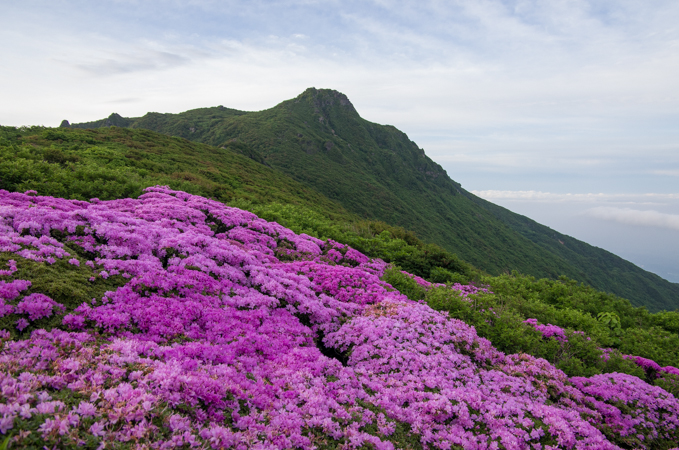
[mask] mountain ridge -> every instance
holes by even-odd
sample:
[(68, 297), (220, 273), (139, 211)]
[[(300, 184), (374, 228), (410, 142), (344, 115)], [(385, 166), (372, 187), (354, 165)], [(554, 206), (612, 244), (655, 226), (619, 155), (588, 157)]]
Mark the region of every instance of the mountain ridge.
[(309, 88), (298, 96), (264, 111), (248, 112), (221, 107), (201, 108), (177, 114), (149, 113), (139, 118), (124, 118), (116, 114), (98, 121), (79, 124), (69, 124), (69, 128), (99, 128), (115, 122), (124, 127), (145, 129), (218, 147), (240, 144), (252, 150), (251, 158), (270, 166), (315, 189), (361, 217), (379, 220), (412, 230), (427, 241), (436, 243), (493, 275), (514, 270), (538, 277), (556, 278), (563, 275), (629, 299), (636, 305), (644, 305), (653, 310), (679, 308), (679, 284), (671, 283), (612, 254), (567, 236), (477, 197), (466, 191), (404, 133), (392, 126), (373, 123), (362, 119), (347, 96), (335, 90)]

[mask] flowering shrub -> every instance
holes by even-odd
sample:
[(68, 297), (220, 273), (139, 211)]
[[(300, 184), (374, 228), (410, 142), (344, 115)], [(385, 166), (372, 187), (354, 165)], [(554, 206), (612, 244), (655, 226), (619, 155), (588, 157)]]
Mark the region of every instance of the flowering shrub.
[(567, 342), (567, 338), (565, 332), (562, 328), (555, 325), (549, 324), (545, 325), (543, 324), (539, 324), (536, 319), (531, 318), (524, 321), (526, 323), (532, 326), (542, 334), (546, 338), (553, 338), (560, 342)]
[[(616, 449), (617, 445), (666, 448), (678, 439), (679, 402), (669, 393), (626, 375), (571, 379), (546, 361), (524, 354), (504, 355), (471, 326), (409, 299), (384, 279), (416, 284), (417, 289), (449, 290), (459, 300), (480, 289), (472, 286), (433, 286), (336, 242), (316, 239), (211, 200), (157, 186), (137, 199), (85, 202), (0, 191), (0, 250), (14, 261), (0, 276), (1, 313), (16, 326), (0, 331), (0, 431), (15, 448), (45, 446), (147, 448), (390, 448), (400, 447), (487, 449)], [(109, 291), (73, 307), (32, 290), (31, 280), (14, 279), (24, 260), (47, 267), (88, 273), (92, 284), (119, 280)], [(47, 320), (60, 320), (57, 328), (32, 329)], [(34, 331), (17, 334), (16, 327)]]
[(26, 280), (16, 280), (9, 282), (0, 279), (0, 317), (13, 313), (17, 308), (11, 304), (7, 304), (6, 301), (13, 300), (19, 295), (20, 291), (26, 290), (31, 284), (31, 282)]
[[(595, 409), (601, 413), (605, 425), (604, 429), (612, 441), (635, 448), (644, 448), (651, 442), (659, 437), (669, 438), (670, 434), (665, 434), (667, 428), (675, 429), (679, 424), (679, 416), (676, 410), (678, 400), (661, 388), (642, 382), (639, 378), (624, 374), (612, 373), (585, 378), (575, 377), (571, 379), (575, 387), (591, 397), (587, 399)], [(657, 424), (662, 424), (660, 430)], [(616, 407), (610, 405), (615, 403)]]
[(60, 304), (43, 294), (35, 293), (23, 298), (18, 304), (16, 308), (16, 313), (24, 313), (29, 315), (29, 319), (32, 321), (45, 317), (49, 317), (52, 313), (53, 308), (55, 307), (63, 309), (63, 305)]

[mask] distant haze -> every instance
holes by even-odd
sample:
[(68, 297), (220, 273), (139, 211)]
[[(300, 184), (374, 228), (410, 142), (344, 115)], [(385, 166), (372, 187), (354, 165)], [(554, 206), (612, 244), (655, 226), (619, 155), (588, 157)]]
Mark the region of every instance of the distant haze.
[(598, 194), (558, 194), (530, 191), (488, 191), (472, 191), (477, 195), (513, 211), (532, 218), (537, 221), (561, 232), (610, 251), (670, 281), (679, 282), (679, 195), (675, 194), (614, 195)]
[(679, 282), (679, 86), (679, 1), (509, 1), (477, 0), (444, 2), (352, 1), (232, 1), (196, 0), (188, 2), (119, 0), (115, 1), (29, 1), (2, 4), (0, 95), (0, 125), (58, 125), (62, 119), (78, 122), (100, 119), (115, 111), (124, 116), (139, 116), (149, 111), (172, 112), (217, 105), (246, 110), (262, 110), (297, 95), (309, 86), (333, 88), (347, 94), (362, 117), (375, 122), (392, 124), (405, 132), (467, 190), (558, 230), (611, 251), (670, 280)]

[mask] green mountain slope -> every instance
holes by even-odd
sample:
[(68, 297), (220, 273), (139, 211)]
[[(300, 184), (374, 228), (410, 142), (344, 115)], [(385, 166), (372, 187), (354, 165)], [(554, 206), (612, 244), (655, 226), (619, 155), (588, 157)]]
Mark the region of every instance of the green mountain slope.
[(262, 162), (315, 189), (361, 217), (380, 220), (412, 230), (425, 240), (436, 243), (491, 274), (515, 270), (538, 277), (554, 278), (563, 275), (630, 299), (635, 305), (645, 305), (651, 310), (679, 308), (679, 284), (670, 283), (612, 254), (558, 233), (533, 221), (479, 199), (461, 188), (404, 133), (391, 126), (378, 125), (362, 119), (346, 96), (333, 90), (319, 90), (311, 88), (296, 98), (260, 112), (244, 112), (220, 107), (196, 109), (179, 114), (150, 113), (140, 118), (123, 118), (117, 115), (96, 122), (68, 125), (72, 128), (95, 128), (111, 124), (151, 130), (219, 147), (240, 145), (250, 149), (251, 158)]
[(582, 281), (603, 291), (610, 292), (625, 298), (656, 299), (663, 298), (667, 289), (674, 298), (674, 306), (661, 304), (641, 303), (653, 311), (661, 308), (672, 309), (678, 307), (677, 300), (679, 284), (670, 282), (653, 273), (646, 271), (608, 251), (595, 247), (549, 228), (521, 215), (515, 213), (471, 194), (465, 194), (475, 203), (491, 213), (512, 229), (547, 251), (567, 261), (580, 271), (577, 275), (570, 274), (568, 277)]
[(241, 144), (218, 148), (148, 131), (111, 127), (87, 130), (0, 127), (0, 189), (15, 191), (37, 190), (40, 194), (85, 200), (95, 197), (105, 200), (139, 196), (144, 188), (158, 184), (227, 202), (233, 199), (258, 204), (278, 203), (296, 205), (322, 212), (330, 218), (343, 222), (355, 221), (359, 218), (313, 189), (253, 160), (253, 150)]

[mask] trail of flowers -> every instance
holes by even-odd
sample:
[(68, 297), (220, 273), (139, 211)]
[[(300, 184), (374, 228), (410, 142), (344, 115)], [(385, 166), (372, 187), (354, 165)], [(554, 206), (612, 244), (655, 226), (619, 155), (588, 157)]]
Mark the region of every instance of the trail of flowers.
[[(61, 443), (94, 447), (125, 445), (131, 448), (255, 448), (268, 449), (334, 447), (392, 449), (414, 437), (424, 448), (507, 449), (615, 449), (620, 445), (649, 449), (652, 442), (679, 440), (679, 403), (673, 396), (634, 377), (616, 374), (572, 380), (543, 360), (524, 355), (503, 355), (465, 323), (409, 300), (380, 279), (387, 265), (341, 244), (302, 235), (238, 209), (211, 200), (157, 186), (137, 199), (85, 202), (0, 191), (0, 251), (12, 258), (0, 272), (0, 317), (10, 318), (16, 333), (45, 318), (60, 315), (63, 329), (37, 330), (17, 340), (6, 330), (0, 331), (0, 433), (10, 437), (12, 445), (41, 447)], [(15, 278), (21, 258), (48, 265), (62, 259), (75, 266), (83, 264), (95, 270), (92, 280), (117, 276), (126, 280), (120, 287), (71, 309), (40, 293), (25, 294), (32, 281)], [(464, 296), (480, 291), (476, 286), (453, 285)]]

